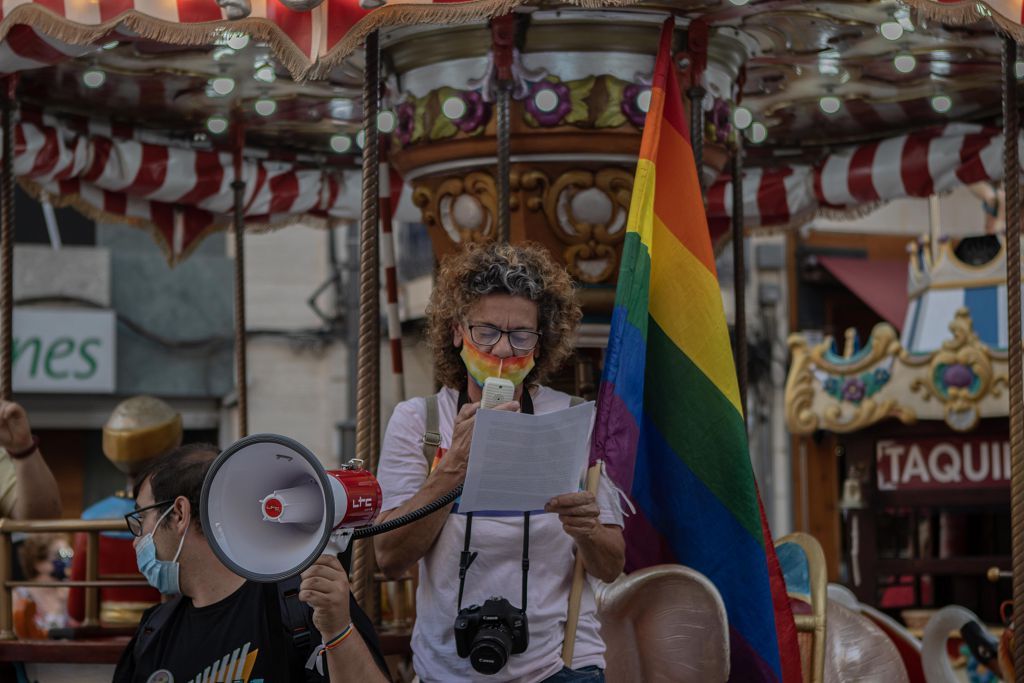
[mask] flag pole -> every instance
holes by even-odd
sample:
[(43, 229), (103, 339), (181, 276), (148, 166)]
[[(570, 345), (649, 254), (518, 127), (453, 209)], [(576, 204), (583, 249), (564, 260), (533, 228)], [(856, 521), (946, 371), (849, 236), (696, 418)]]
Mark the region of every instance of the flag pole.
[[(573, 577), (570, 593), (563, 645), (562, 658), (565, 665), (571, 668), (574, 654), (574, 648), (579, 616), (581, 608), (582, 595), (585, 573), (581, 556), (577, 550), (574, 566)], [(596, 494), (599, 483), (601, 467), (603, 463), (599, 460), (587, 470), (586, 491)]]

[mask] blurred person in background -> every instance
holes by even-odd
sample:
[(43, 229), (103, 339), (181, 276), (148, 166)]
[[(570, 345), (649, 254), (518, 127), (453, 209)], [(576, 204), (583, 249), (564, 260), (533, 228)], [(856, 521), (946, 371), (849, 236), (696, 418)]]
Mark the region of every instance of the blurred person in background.
[[(24, 639), (46, 639), (51, 629), (68, 627), (67, 601), (68, 589), (61, 587), (19, 587), (14, 590), (14, 630), (18, 637)], [(27, 534), (19, 549), (18, 557), (23, 574), (29, 581), (62, 581), (66, 579), (66, 570), (70, 562), (72, 551), (66, 535), (60, 534)]]

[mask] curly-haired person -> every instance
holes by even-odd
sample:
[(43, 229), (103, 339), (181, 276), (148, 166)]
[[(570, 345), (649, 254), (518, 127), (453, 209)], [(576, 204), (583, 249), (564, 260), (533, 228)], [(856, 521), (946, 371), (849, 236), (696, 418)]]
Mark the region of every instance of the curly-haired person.
[[(540, 245), (491, 244), (483, 247), (471, 245), (443, 262), (428, 310), (428, 336), (441, 389), (433, 402), (420, 397), (397, 405), (384, 437), (378, 473), (384, 496), (384, 520), (398, 517), (441, 497), (464, 481), (475, 419), (485, 378), (498, 375), (515, 383), (514, 401), (498, 408), (543, 414), (567, 408), (572, 398), (541, 383), (572, 354), (574, 336), (581, 317), (570, 277)], [(621, 512), (611, 488), (603, 481), (596, 495), (581, 491), (556, 497), (529, 523), (530, 556), (528, 605), (529, 645), (524, 653), (511, 656), (506, 666), (495, 675), (480, 675), (457, 653), (453, 628), (458, 608), (459, 564), (468, 517), (451, 506), (375, 539), (377, 562), (387, 575), (397, 577), (418, 562), (417, 616), (412, 641), (415, 669), (422, 682), (468, 680), (539, 682), (603, 681), (604, 653), (592, 589), (585, 586), (572, 667), (564, 667), (560, 657), (575, 555), (581, 555), (587, 574), (608, 582), (620, 575), (625, 560)], [(477, 556), (466, 578), (463, 605), (482, 604), (491, 596), (505, 595), (517, 604), (522, 568), (523, 518), (521, 514), (492, 514), (474, 513), (471, 542)]]

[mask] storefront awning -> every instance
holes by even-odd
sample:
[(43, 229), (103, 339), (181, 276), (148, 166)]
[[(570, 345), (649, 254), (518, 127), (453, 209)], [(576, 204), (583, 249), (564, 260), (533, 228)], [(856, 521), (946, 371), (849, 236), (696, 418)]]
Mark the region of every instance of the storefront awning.
[(819, 256), (819, 261), (827, 270), (885, 320), (899, 331), (903, 328), (908, 303), (907, 288), (907, 264), (905, 260), (873, 260), (858, 258), (831, 256)]

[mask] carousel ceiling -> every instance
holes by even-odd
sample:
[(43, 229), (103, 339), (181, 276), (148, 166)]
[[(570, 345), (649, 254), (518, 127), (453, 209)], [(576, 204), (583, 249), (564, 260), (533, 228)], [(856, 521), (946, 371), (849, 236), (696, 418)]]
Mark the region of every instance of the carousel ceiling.
[[(766, 206), (786, 204), (782, 217), (806, 216), (816, 206), (835, 205), (827, 187), (813, 184), (828, 175), (829, 159), (856, 155), (843, 168), (871, 167), (871, 141), (958, 136), (966, 150), (978, 156), (992, 142), (1000, 106), (1000, 42), (994, 24), (1022, 36), (1020, 2), (879, 2), (771, 0), (685, 0), (631, 3), (627, 0), (547, 2), (511, 0), (428, 1), (394, 0), (377, 9), (361, 9), (357, 0), (325, 0), (310, 12), (294, 9), (305, 0), (100, 0), (93, 2), (19, 0), (0, 7), (0, 73), (18, 73), (16, 96), (23, 109), (46, 113), (55, 130), (82, 131), (81, 119), (104, 123), (63, 141), (103, 149), (125, 128), (135, 131), (123, 139), (141, 140), (139, 130), (159, 131), (161, 146), (225, 152), (236, 142), (231, 133), (243, 128), (250, 168), (262, 168), (260, 159), (292, 165), (267, 167), (289, 179), (313, 169), (325, 174), (309, 184), (316, 201), (267, 204), (267, 212), (284, 215), (307, 203), (322, 212), (334, 207), (341, 170), (358, 166), (362, 57), (359, 46), (369, 31), (381, 27), (389, 122), (403, 146), (400, 103), (415, 101), (442, 136), (467, 137), (466, 121), (443, 121), (438, 92), (456, 89), (468, 104), (493, 75), (489, 18), (515, 11), (519, 17), (520, 103), (526, 128), (545, 127), (550, 114), (526, 100), (564, 91), (571, 108), (556, 124), (577, 126), (597, 153), (616, 134), (615, 155), (633, 155), (659, 26), (668, 11), (676, 15), (680, 66), (684, 82), (706, 54), (704, 106), (709, 124), (706, 140), (727, 150), (740, 128), (748, 140), (748, 165), (765, 168), (744, 203), (754, 202), (746, 213), (765, 224)], [(138, 197), (152, 203), (142, 214), (164, 216), (161, 230), (170, 244), (184, 204), (168, 187), (148, 188), (144, 173), (128, 167), (117, 181), (81, 177), (98, 191), (119, 193), (139, 185)], [(40, 188), (64, 181), (39, 172), (39, 163), (25, 173)], [(201, 215), (190, 231), (198, 235), (223, 220)], [(218, 162), (224, 190), (232, 179), (229, 156)], [(18, 152), (18, 157), (48, 159), (45, 147)], [(985, 133), (962, 134), (950, 124), (973, 124)], [(869, 201), (886, 199), (876, 177)], [(599, 127), (616, 128), (603, 138), (589, 137)], [(300, 198), (306, 186), (300, 182), (286, 193)], [(905, 164), (914, 162), (912, 150), (902, 144)], [(975, 179), (997, 179), (987, 170)], [(207, 177), (196, 167), (196, 183)], [(855, 183), (852, 174), (836, 182)], [(191, 207), (208, 211), (198, 199)], [(731, 213), (725, 198), (721, 215)], [(867, 201), (851, 190), (854, 202)]]
[(53, 113), (98, 118), (169, 132), (175, 137), (199, 147), (226, 144), (229, 125), (239, 120), (246, 131), (246, 143), (280, 156), (300, 154), (348, 155), (350, 162), (358, 150), (357, 140), (361, 121), (361, 73), (351, 74), (338, 67), (326, 80), (295, 82), (265, 44), (257, 43), (243, 34), (228, 33), (215, 45), (201, 48), (169, 46), (122, 35), (89, 54), (45, 68), (22, 72), (19, 80), (18, 101)]
[[(483, 18), (500, 10), (493, 0), (447, 3), (394, 2), (368, 13), (351, 0), (329, 0), (312, 12), (293, 12), (274, 0), (251, 6), (251, 16), (236, 22), (200, 23), (228, 13), (210, 0), (168, 0), (162, 4), (176, 5), (179, 24), (157, 36), (139, 2), (118, 21), (101, 12), (94, 19), (108, 19), (92, 28), (64, 2), (68, 25), (44, 35), (76, 43), (89, 39), (90, 47), (41, 50), (25, 45), (25, 23), (44, 33), (38, 14), (54, 3), (24, 3), (3, 16), (8, 38), (0, 55), (0, 70), (23, 70), (19, 94), (30, 102), (63, 111), (130, 119), (133, 123), (202, 136), (211, 118), (241, 116), (252, 144), (328, 153), (357, 146), (333, 136), (343, 134), (354, 140), (361, 114), (358, 102), (362, 62), (356, 42), (373, 26), (416, 24), (425, 20), (469, 22), (470, 27), (426, 29), (441, 36), (404, 58), (429, 62), (442, 55), (451, 60), (488, 50), (490, 37)], [(681, 27), (698, 20), (710, 27), (709, 73), (719, 67), (729, 72), (717, 95), (742, 102), (741, 118), (749, 138), (763, 147), (816, 154), (812, 148), (891, 136), (912, 129), (955, 121), (992, 119), (999, 112), (1000, 42), (990, 21), (957, 27), (933, 17), (951, 5), (918, 0), (924, 11), (896, 2), (802, 2), (795, 0), (645, 3), (622, 10), (615, 13), (647, 24), (667, 9), (677, 13)], [(584, 34), (541, 21), (525, 27), (524, 50), (600, 52), (616, 46), (612, 32)], [(520, 13), (543, 13), (556, 6), (562, 16), (600, 16), (595, 12), (547, 3), (523, 3)], [(970, 3), (955, 16), (963, 21), (990, 12), (980, 3)], [(27, 70), (30, 57), (57, 65)], [(652, 53), (653, 41), (628, 48)], [(994, 15), (1008, 21), (1000, 12), (1014, 12), (996, 4)], [(315, 76), (318, 80), (293, 81), (292, 77)]]

